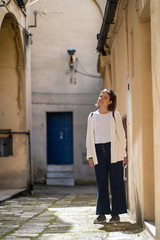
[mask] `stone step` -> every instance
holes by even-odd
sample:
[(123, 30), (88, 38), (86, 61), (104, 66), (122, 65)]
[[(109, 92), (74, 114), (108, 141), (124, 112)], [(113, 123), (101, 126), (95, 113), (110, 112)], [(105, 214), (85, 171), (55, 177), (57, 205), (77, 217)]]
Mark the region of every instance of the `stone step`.
[(74, 186), (74, 166), (73, 164), (71, 165), (47, 165), (47, 173), (46, 184), (49, 185), (63, 185)]
[(63, 178), (57, 179), (47, 178), (46, 180), (46, 184), (49, 185), (61, 185), (66, 186), (64, 185), (70, 186), (74, 186), (74, 179), (72, 178)]
[(74, 165), (72, 164), (70, 165), (47, 165), (47, 172), (73, 172), (74, 170)]
[(74, 178), (74, 176), (73, 172), (47, 172), (47, 178)]

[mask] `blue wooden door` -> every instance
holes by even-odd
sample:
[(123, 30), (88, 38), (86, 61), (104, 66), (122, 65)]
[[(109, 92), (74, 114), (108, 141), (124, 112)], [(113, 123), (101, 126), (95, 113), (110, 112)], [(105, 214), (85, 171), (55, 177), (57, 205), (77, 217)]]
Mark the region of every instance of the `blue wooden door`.
[(73, 134), (72, 117), (72, 113), (70, 112), (59, 112), (55, 113), (47, 113), (47, 164), (73, 164)]

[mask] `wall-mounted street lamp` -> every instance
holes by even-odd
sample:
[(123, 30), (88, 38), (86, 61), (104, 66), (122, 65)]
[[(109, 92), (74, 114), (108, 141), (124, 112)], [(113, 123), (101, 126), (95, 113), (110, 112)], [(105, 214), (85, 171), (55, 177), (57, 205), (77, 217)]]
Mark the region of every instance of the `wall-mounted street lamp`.
[[(88, 73), (80, 62), (78, 58), (74, 55), (76, 51), (76, 49), (72, 47), (67, 49), (67, 53), (69, 54), (68, 62), (69, 66), (69, 70), (66, 71), (67, 74), (70, 74), (70, 83), (76, 84), (76, 74), (80, 74), (84, 76), (92, 78), (96, 78), (101, 79), (101, 75), (97, 76), (99, 75), (94, 75), (89, 73), (89, 71)], [(79, 71), (79, 66), (82, 69), (80, 70)]]
[(74, 53), (75, 55), (76, 49), (74, 48), (68, 48), (68, 50), (67, 51), (70, 57), (69, 60), (69, 65), (70, 69), (73, 69), (74, 67), (75, 62), (75, 58)]
[(66, 72), (70, 73), (70, 83), (72, 83), (76, 84), (75, 69), (75, 65), (76, 59), (74, 55), (76, 51), (76, 49), (72, 47), (70, 48), (68, 48), (67, 51), (69, 55), (69, 57), (68, 61), (70, 70)]

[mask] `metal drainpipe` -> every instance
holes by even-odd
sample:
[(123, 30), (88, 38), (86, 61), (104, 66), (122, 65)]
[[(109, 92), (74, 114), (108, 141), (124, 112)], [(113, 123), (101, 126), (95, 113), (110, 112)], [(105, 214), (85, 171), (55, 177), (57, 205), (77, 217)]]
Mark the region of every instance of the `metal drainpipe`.
[(33, 184), (32, 169), (31, 154), (31, 143), (30, 134), (30, 130), (26, 131), (12, 131), (9, 129), (5, 130), (1, 129), (0, 132), (0, 134), (26, 134), (28, 137), (28, 146), (29, 162), (29, 178), (30, 176), (28, 190), (31, 193), (29, 194), (33, 194)]
[(17, 131), (15, 132), (11, 132), (11, 134), (27, 134), (28, 138), (28, 144), (29, 158), (29, 165), (30, 179), (29, 186), (28, 188), (30, 189), (28, 189), (31, 195), (32, 193), (33, 195), (33, 185), (32, 170), (31, 155), (31, 145), (30, 134), (30, 130), (26, 131), (22, 132), (24, 131), (21, 132)]

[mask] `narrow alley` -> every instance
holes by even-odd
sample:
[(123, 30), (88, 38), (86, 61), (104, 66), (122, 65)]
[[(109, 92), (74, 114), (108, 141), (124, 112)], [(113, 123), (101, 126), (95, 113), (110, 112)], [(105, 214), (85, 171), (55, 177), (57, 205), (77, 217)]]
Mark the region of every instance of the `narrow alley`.
[[(13, 240), (45, 239), (114, 240), (153, 240), (160, 240), (160, 146), (160, 66), (160, 0), (30, 0), (0, 0), (0, 239)], [(101, 144), (105, 166), (109, 159), (109, 165), (120, 163), (121, 171), (120, 178), (122, 183), (121, 187), (110, 187), (112, 198), (116, 200), (117, 204), (124, 202), (123, 211), (116, 211), (113, 215), (114, 203), (111, 216), (118, 217), (116, 213), (129, 212), (121, 216), (120, 223), (111, 224), (109, 215), (105, 224), (92, 224), (96, 217), (97, 187), (97, 175), (102, 176), (101, 169), (96, 176), (95, 171), (100, 161), (94, 144)], [(109, 171), (102, 167), (106, 183), (102, 180), (104, 187), (102, 195), (107, 208), (109, 208), (109, 194), (103, 194), (107, 188)], [(89, 116), (96, 111), (102, 122), (93, 117), (91, 123)], [(103, 102), (98, 100), (103, 89), (107, 97)], [(26, 194), (32, 184), (34, 185), (33, 195)], [(123, 190), (123, 202), (120, 190), (117, 198), (118, 189), (122, 189), (125, 180), (125, 191)], [(118, 173), (112, 174), (114, 182), (120, 183), (117, 179)], [(99, 210), (100, 215), (109, 211)], [(127, 163), (122, 167), (123, 159)], [(116, 193), (114, 198), (112, 188)], [(86, 138), (90, 139), (87, 144)]]
[(34, 239), (47, 240), (54, 239), (59, 240), (63, 239), (96, 240), (131, 240), (129, 239), (138, 240), (151, 240), (153, 239), (146, 230), (143, 229), (132, 220), (131, 220), (127, 214), (121, 215), (121, 222), (117, 224), (110, 224), (108, 223), (110, 216), (107, 217), (107, 222), (103, 224), (93, 224), (93, 220), (95, 219), (96, 193), (96, 187), (92, 186), (61, 187), (36, 185), (34, 188), (34, 195), (20, 196), (1, 202), (0, 207), (0, 239), (4, 239), (8, 240), (15, 239), (21, 239), (25, 240)]

